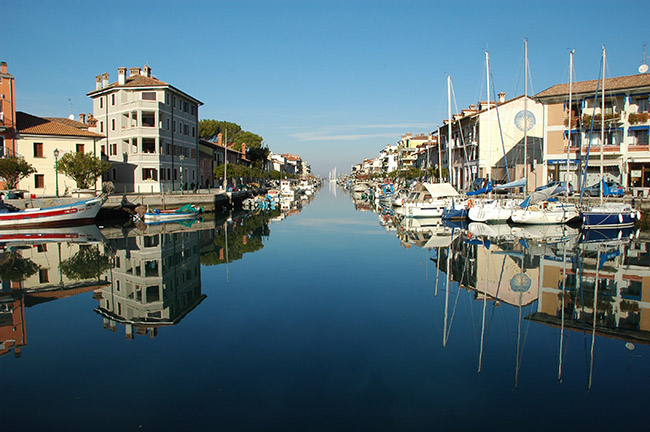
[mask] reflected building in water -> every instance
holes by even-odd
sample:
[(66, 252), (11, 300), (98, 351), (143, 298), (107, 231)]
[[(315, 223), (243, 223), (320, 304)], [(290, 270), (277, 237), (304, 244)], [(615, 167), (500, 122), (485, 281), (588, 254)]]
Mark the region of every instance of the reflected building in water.
[(611, 241), (579, 244), (568, 256), (566, 264), (547, 257), (543, 258), (544, 276), (537, 311), (529, 317), (533, 320), (555, 326), (560, 326), (581, 331), (594, 329), (595, 334), (641, 343), (650, 344), (650, 257), (647, 241), (633, 241), (615, 236)]
[(125, 326), (126, 339), (132, 339), (137, 335), (148, 335), (155, 338), (158, 327), (175, 325), (207, 297), (201, 292), (200, 263), (199, 231), (178, 231), (180, 232), (129, 237), (111, 240), (110, 244), (114, 251), (114, 266), (105, 274), (110, 284), (94, 293), (99, 305), (95, 310), (103, 317), (104, 327), (115, 332), (118, 324)]

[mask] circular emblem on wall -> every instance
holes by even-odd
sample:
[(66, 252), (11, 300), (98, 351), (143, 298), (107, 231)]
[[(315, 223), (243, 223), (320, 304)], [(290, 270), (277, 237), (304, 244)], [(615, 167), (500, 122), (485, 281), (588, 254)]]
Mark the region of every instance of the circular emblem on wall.
[(524, 131), (526, 125), (526, 131), (530, 131), (536, 124), (536, 120), (534, 114), (530, 111), (526, 111), (522, 110), (517, 113), (514, 120), (516, 126), (520, 131)]

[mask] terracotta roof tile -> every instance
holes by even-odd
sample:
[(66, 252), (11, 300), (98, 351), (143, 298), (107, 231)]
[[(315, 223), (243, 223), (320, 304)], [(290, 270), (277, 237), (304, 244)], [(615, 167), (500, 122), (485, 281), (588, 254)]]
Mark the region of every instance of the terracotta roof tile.
[[(61, 136), (72, 136), (98, 138), (102, 138), (104, 136), (99, 134), (63, 123), (53, 118), (43, 118), (35, 116), (22, 112), (17, 112), (17, 128), (19, 133), (32, 134), (54, 135)], [(71, 120), (66, 119), (68, 123)]]
[(88, 125), (84, 123), (66, 118), (42, 117), (45, 119), (51, 121), (57, 122), (69, 126), (84, 130), (88, 130)]
[[(650, 87), (650, 74), (639, 74), (635, 75), (607, 78), (605, 80), (605, 88), (606, 92), (611, 91), (631, 89), (638, 87)], [(569, 83), (564, 83), (553, 86), (533, 96), (537, 99), (568, 95), (569, 91)], [(573, 82), (572, 89), (573, 94), (595, 93), (598, 86), (599, 80), (591, 80), (587, 81)]]

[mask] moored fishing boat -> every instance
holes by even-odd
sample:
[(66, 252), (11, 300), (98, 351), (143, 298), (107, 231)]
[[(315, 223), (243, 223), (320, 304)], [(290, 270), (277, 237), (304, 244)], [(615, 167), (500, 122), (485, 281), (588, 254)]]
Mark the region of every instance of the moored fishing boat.
[(66, 226), (79, 225), (92, 223), (103, 205), (108, 198), (108, 194), (103, 194), (98, 197), (73, 203), (51, 207), (39, 208), (28, 208), (24, 210), (10, 211), (6, 208), (2, 209), (6, 212), (0, 213), (0, 229), (14, 229), (18, 227), (43, 227)]

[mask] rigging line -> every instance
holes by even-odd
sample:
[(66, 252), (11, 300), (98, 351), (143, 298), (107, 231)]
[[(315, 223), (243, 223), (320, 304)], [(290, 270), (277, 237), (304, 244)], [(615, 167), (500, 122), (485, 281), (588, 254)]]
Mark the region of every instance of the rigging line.
[(506, 151), (503, 134), (503, 130), (500, 117), (498, 106), (499, 105), (495, 92), (494, 79), (492, 75), (491, 68), (490, 70), (490, 77), (491, 81), (492, 93), (494, 97), (496, 114), (497, 115), (497, 119), (501, 141), (505, 166), (506, 176), (507, 181), (509, 184), (510, 180)]
[[(504, 256), (502, 263), (502, 267), (500, 273), (497, 283), (497, 290), (495, 294), (495, 299), (492, 305), (492, 309), (490, 318), (488, 324), (488, 331), (486, 335), (486, 341), (489, 336), (492, 323), (496, 309), (496, 304), (498, 300), (498, 296), (500, 292), (501, 283), (503, 276), (505, 265), (506, 257)], [(487, 290), (485, 294), (487, 296)]]
[(464, 261), (464, 265), (463, 270), (461, 273), (461, 277), (459, 282), (455, 300), (454, 305), (450, 319), (448, 330), (446, 337), (448, 338), (450, 334), (452, 325), (456, 310), (456, 308), (463, 279), (466, 271), (467, 265), (469, 260), (465, 259)]
[[(592, 142), (593, 133), (596, 114), (596, 108), (598, 105), (598, 98), (600, 90), (600, 86), (602, 74), (602, 67), (597, 81), (596, 95), (595, 93), (593, 111), (591, 121), (587, 150), (583, 172), (583, 177), (582, 181), (580, 185), (581, 191), (580, 195), (579, 204), (582, 205), (586, 181), (590, 150)], [(604, 121), (604, 117), (601, 113), (601, 121)]]
[[(463, 127), (460, 118), (458, 121), (458, 127), (460, 134), (463, 151), (464, 156), (465, 164), (466, 165), (468, 159), (466, 145), (464, 137)], [(455, 92), (453, 84), (453, 81), (450, 79), (452, 97), (454, 102), (455, 108), (457, 113), (460, 113), (460, 110), (458, 108)]]

